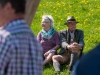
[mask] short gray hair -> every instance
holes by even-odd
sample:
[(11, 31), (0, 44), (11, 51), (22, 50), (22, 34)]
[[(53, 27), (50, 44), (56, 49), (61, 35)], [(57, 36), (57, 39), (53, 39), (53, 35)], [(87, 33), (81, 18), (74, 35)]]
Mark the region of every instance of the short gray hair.
[(42, 19), (49, 19), (50, 21), (51, 27), (55, 26), (54, 25), (54, 20), (52, 16), (50, 15), (44, 15), (43, 14)]

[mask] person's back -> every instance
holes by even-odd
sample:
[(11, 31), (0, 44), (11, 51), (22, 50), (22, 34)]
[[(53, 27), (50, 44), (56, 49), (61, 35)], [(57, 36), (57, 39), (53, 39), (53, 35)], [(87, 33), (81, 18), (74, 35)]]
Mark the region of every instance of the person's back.
[(72, 74), (73, 75), (100, 75), (100, 59), (99, 61), (100, 57), (100, 45), (97, 45), (97, 46), (85, 55), (78, 61), (77, 62), (74, 67)]
[[(24, 14), (25, 0), (1, 0), (0, 3), (2, 6), (0, 8), (1, 8), (0, 13), (1, 11), (0, 16), (0, 24), (1, 22), (0, 26), (2, 26), (0, 30), (0, 75), (42, 75), (42, 62), (43, 64), (42, 55), (42, 48), (39, 43), (36, 39), (36, 38), (32, 32), (29, 27), (26, 23), (24, 19)], [(22, 5), (22, 10), (19, 8), (17, 7), (20, 6)], [(3, 14), (3, 11), (7, 11), (9, 12), (4, 12)], [(2, 14), (6, 16), (2, 17), (1, 16), (3, 15)], [(17, 4), (15, 2), (19, 3), (19, 5)], [(6, 14), (10, 13), (9, 14), (9, 15)], [(15, 6), (14, 3), (16, 4)], [(13, 7), (14, 6), (16, 7)], [(6, 9), (7, 8), (9, 9)]]

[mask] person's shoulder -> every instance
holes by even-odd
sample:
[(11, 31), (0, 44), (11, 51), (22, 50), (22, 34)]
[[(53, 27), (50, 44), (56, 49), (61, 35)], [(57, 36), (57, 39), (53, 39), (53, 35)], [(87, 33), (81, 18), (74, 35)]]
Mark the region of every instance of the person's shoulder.
[(39, 31), (38, 34), (39, 36), (41, 33), (41, 31)]
[(59, 36), (59, 32), (55, 30), (54, 36), (58, 36), (57, 37)]
[(55, 34), (58, 34), (59, 32), (55, 30)]
[[(4, 40), (9, 39), (11, 39), (12, 35), (11, 32), (7, 31), (9, 30), (1, 29), (0, 32), (0, 38)], [(1, 39), (1, 41), (2, 41), (2, 40)]]
[[(84, 72), (84, 75), (87, 75), (88, 72), (88, 75), (95, 75), (93, 74), (98, 75), (100, 75), (99, 69), (98, 66), (100, 66), (100, 60), (99, 62), (100, 56), (100, 44), (98, 45), (89, 52), (82, 57), (78, 63), (79, 64), (74, 64), (77, 66), (74, 67), (74, 71), (72, 75), (76, 74), (74, 75), (78, 74), (76, 75), (83, 75)], [(75, 72), (77, 73), (74, 73)]]
[(68, 30), (60, 30), (60, 33), (66, 32)]
[(41, 33), (43, 31), (41, 30), (37, 33)]
[(80, 29), (76, 29), (76, 31), (81, 32), (82, 32), (84, 31)]

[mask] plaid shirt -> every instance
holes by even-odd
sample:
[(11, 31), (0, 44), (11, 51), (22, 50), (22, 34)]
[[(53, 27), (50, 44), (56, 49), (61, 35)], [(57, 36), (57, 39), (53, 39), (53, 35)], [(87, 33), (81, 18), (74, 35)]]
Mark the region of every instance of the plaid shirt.
[(0, 75), (42, 75), (42, 67), (43, 69), (42, 64), (43, 63), (42, 56), (42, 48), (39, 43), (36, 39), (36, 37), (35, 37), (30, 29), (27, 24), (26, 24), (24, 19), (16, 19), (18, 20), (14, 20), (10, 22), (3, 26), (0, 30)]

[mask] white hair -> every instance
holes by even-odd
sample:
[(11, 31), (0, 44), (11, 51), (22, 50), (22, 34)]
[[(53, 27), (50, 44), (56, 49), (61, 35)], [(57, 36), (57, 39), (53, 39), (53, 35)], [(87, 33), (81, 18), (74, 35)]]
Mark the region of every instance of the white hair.
[(49, 19), (50, 20), (50, 24), (52, 28), (54, 25), (54, 20), (52, 16), (50, 15), (44, 15), (43, 14), (42, 19)]

